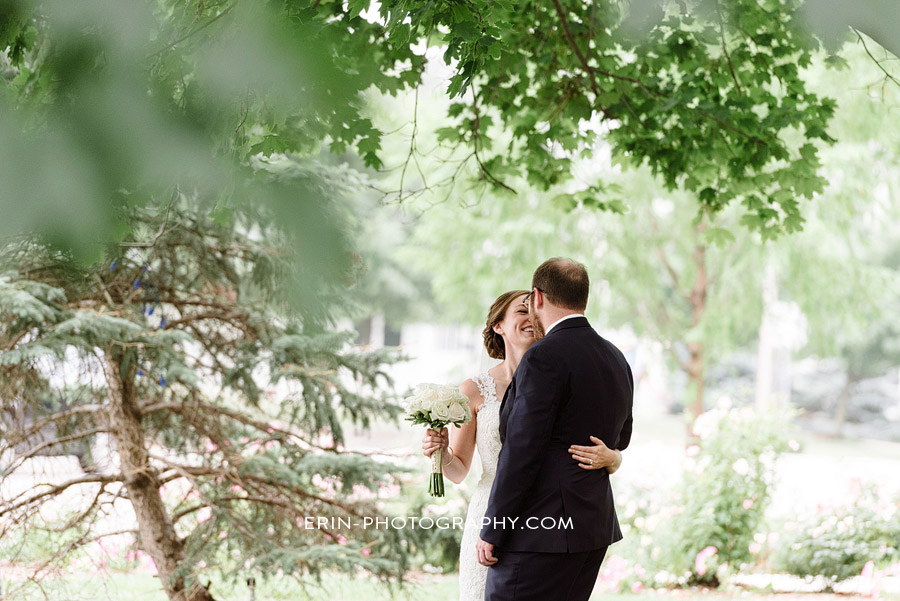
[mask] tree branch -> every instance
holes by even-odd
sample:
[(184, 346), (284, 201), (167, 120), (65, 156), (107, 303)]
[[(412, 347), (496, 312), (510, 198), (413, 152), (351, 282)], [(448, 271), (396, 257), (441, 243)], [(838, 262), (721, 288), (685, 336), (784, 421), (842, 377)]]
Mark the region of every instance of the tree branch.
[[(123, 474), (106, 475), (95, 474), (73, 479), (56, 485), (52, 485), (45, 483), (35, 485), (32, 489), (41, 486), (50, 486), (48, 490), (33, 495), (23, 500), (13, 503), (4, 505), (0, 505), (0, 516), (17, 510), (22, 507), (30, 505), (47, 497), (56, 496), (73, 486), (84, 484), (94, 483), (107, 484), (115, 482), (122, 482), (124, 478)], [(13, 499), (21, 498), (21, 494)]]
[(31, 424), (30, 429), (26, 431), (17, 433), (12, 436), (6, 435), (2, 448), (10, 448), (19, 444), (36, 435), (46, 426), (59, 421), (68, 419), (74, 416), (85, 413), (96, 413), (105, 409), (100, 405), (93, 404), (80, 406), (53, 414)]
[(719, 0), (715, 0), (715, 10), (717, 15), (722, 43), (722, 47), (732, 78), (736, 85), (737, 89), (740, 94), (743, 94), (743, 91), (736, 75), (730, 55), (727, 48), (724, 25), (724, 21)]
[(236, 1), (227, 7), (220, 13), (206, 22), (179, 38), (165, 46), (156, 52), (150, 55), (148, 58), (154, 58), (173, 48), (222, 18), (232, 10), (238, 2)]
[(856, 33), (858, 40), (862, 45), (866, 53), (885, 75), (887, 79), (891, 80), (894, 84), (900, 85), (900, 81), (896, 78), (884, 68), (880, 61), (878, 61), (870, 51), (864, 39), (859, 30), (853, 28), (854, 33)]
[(471, 129), (473, 136), (473, 147), (475, 159), (479, 166), (481, 172), (487, 180), (517, 195), (515, 190), (507, 185), (491, 174), (483, 162), (478, 153), (478, 146), (480, 138), (480, 117), (477, 104), (477, 95), (474, 83), (471, 86), (473, 98), (473, 103), (474, 125)]

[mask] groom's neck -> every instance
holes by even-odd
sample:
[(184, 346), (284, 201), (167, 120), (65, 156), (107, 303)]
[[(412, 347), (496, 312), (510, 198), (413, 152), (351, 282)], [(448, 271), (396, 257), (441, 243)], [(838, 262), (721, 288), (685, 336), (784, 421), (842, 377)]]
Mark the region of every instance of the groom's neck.
[(544, 315), (542, 319), (545, 328), (549, 328), (552, 324), (565, 317), (571, 315), (578, 315), (583, 314), (583, 311), (562, 308), (560, 307), (550, 306), (545, 308)]

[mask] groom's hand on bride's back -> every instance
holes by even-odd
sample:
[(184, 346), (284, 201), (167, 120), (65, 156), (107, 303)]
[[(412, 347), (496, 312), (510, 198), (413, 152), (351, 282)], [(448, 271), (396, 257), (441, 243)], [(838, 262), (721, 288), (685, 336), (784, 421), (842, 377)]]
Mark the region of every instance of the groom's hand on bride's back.
[(475, 547), (478, 563), (489, 567), (497, 563), (498, 559), (493, 555), (494, 545), (479, 538), (476, 543)]
[(422, 445), (423, 453), (426, 457), (430, 457), (439, 448), (447, 449), (449, 445), (449, 432), (447, 428), (442, 428), (440, 432), (431, 428), (428, 428), (425, 435), (422, 440)]

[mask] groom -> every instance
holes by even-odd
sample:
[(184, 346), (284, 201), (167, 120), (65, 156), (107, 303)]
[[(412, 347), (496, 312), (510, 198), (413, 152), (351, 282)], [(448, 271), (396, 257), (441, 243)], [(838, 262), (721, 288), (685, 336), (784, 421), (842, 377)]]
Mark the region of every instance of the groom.
[(479, 563), (492, 567), (488, 572), (485, 601), (588, 601), (608, 546), (621, 538), (607, 469), (581, 468), (568, 452), (570, 444), (589, 444), (591, 434), (599, 437), (611, 449), (625, 449), (631, 439), (633, 384), (631, 371), (621, 351), (594, 331), (583, 314), (588, 299), (589, 281), (584, 265), (556, 257), (543, 263), (533, 274), (532, 291), (526, 298), (537, 341), (523, 356), (501, 405), (500, 436), (503, 444), (480, 539), (475, 546)]

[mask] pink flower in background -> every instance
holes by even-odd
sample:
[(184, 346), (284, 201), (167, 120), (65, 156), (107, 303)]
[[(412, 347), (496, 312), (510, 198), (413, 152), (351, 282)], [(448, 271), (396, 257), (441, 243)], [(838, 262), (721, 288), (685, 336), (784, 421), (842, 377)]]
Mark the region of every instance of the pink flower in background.
[(379, 487), (378, 491), (378, 495), (383, 498), (392, 498), (398, 496), (401, 492), (401, 487), (396, 484), (392, 484), (388, 485)]
[(197, 519), (198, 523), (202, 523), (210, 519), (211, 515), (211, 508), (207, 507), (202, 507), (198, 512)]
[(748, 510), (752, 508), (754, 504), (753, 500), (749, 499), (745, 499), (742, 504), (743, 508)]
[(872, 578), (874, 571), (874, 562), (870, 560), (865, 565), (860, 575), (864, 578)]
[(150, 571), (155, 572), (156, 568), (154, 560), (145, 552), (139, 549), (132, 549), (126, 555), (126, 559), (129, 561), (134, 561), (138, 562), (141, 568)]
[(622, 580), (627, 577), (629, 571), (628, 567), (628, 563), (624, 558), (617, 556), (612, 556), (605, 561), (600, 575), (600, 580), (605, 590), (618, 591)]
[(338, 534), (337, 540), (338, 544), (342, 545), (346, 545), (348, 541), (348, 539), (341, 534)]
[(643, 584), (640, 582), (634, 582), (631, 588), (632, 592), (636, 594), (641, 592), (643, 588)]
[(218, 450), (218, 446), (214, 443), (211, 441), (206, 441), (205, 446), (206, 450), (209, 452), (214, 452)]
[(701, 576), (706, 574), (708, 570), (706, 563), (707, 559), (717, 554), (717, 548), (714, 546), (708, 546), (698, 553), (695, 559), (695, 571)]
[(363, 548), (362, 550), (361, 548), (361, 553), (366, 556), (369, 556), (371, 553), (371, 549), (367, 548)]
[(230, 488), (231, 492), (235, 493), (239, 493), (243, 490), (241, 486), (237, 485), (232, 485)]
[(221, 531), (219, 534), (219, 538), (222, 539), (224, 539), (228, 537), (228, 531)]
[(276, 441), (274, 441), (270, 440), (265, 443), (265, 449), (269, 449), (276, 445), (277, 444)]
[(884, 576), (884, 572), (876, 572), (874, 562), (870, 560), (865, 565), (861, 573), (861, 577), (866, 581), (861, 592), (873, 598), (878, 598), (880, 589), (880, 581)]
[(352, 490), (352, 495), (351, 495), (354, 500), (373, 500), (377, 494), (364, 485), (360, 484), (354, 484)]

